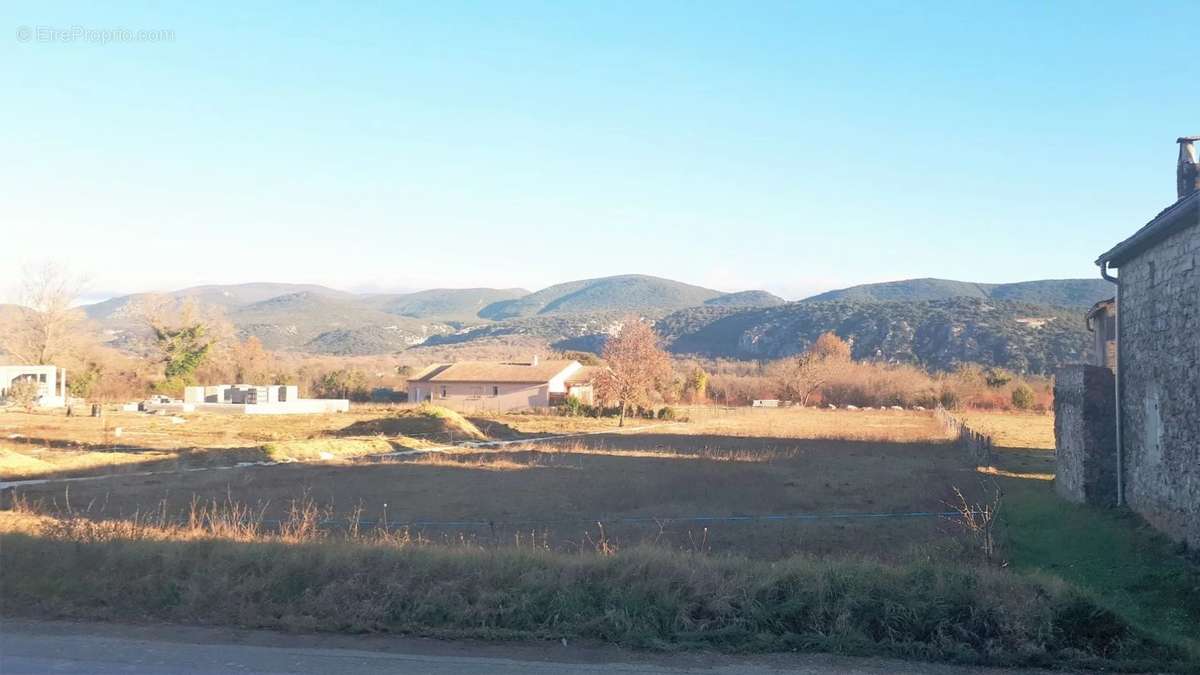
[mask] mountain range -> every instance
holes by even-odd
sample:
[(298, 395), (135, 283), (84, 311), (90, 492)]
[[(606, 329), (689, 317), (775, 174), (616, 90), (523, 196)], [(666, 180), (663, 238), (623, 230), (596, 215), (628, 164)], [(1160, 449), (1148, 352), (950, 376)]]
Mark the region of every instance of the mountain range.
[[(623, 317), (632, 314), (655, 320), (669, 350), (680, 354), (747, 359), (776, 358), (800, 351), (819, 334), (831, 329), (853, 340), (856, 357), (919, 363), (934, 368), (948, 368), (965, 359), (1039, 373), (1080, 356), (1088, 343), (1081, 312), (1093, 303), (1112, 295), (1112, 288), (1101, 279), (1044, 280), (1005, 284), (985, 284), (936, 279), (920, 279), (856, 286), (790, 302), (762, 290), (725, 292), (646, 275), (624, 275), (567, 282), (533, 292), (518, 288), (433, 289), (399, 294), (355, 294), (315, 285), (263, 283), (198, 286), (160, 295), (221, 308), (242, 336), (256, 335), (269, 349), (349, 355), (474, 348), (510, 343), (525, 348), (598, 350)], [(118, 340), (139, 330), (131, 310), (145, 294), (122, 296), (84, 307), (85, 313)]]

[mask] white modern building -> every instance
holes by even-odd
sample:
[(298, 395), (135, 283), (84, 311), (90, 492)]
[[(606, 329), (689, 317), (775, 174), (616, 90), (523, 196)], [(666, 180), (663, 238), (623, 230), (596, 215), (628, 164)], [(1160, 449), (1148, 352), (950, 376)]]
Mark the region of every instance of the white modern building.
[(185, 387), (183, 404), (165, 404), (179, 406), (178, 412), (215, 412), (249, 414), (303, 414), (345, 412), (349, 410), (349, 401), (345, 399), (310, 399), (300, 398), (297, 385), (276, 385), (222, 384), (218, 385)]
[(52, 365), (0, 365), (0, 399), (5, 398), (13, 384), (25, 380), (35, 381), (40, 389), (36, 404), (38, 407), (53, 408), (65, 406), (68, 398), (66, 370)]

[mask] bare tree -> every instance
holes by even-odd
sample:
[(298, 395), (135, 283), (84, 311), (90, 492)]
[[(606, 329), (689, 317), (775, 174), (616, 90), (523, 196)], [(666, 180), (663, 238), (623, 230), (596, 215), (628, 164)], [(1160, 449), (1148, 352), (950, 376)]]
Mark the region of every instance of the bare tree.
[(1001, 490), (993, 483), (992, 490), (992, 498), (988, 501), (971, 504), (957, 487), (952, 488), (959, 501), (946, 504), (954, 513), (952, 520), (962, 527), (964, 531), (976, 541), (986, 560), (991, 561), (996, 554), (997, 546), (994, 528), (1001, 505)]
[(620, 427), (624, 424), (626, 409), (630, 406), (648, 404), (652, 393), (671, 380), (672, 375), (670, 358), (658, 345), (658, 337), (650, 325), (632, 317), (624, 322), (618, 334), (609, 338), (602, 353), (608, 367), (598, 376), (596, 384), (598, 392), (603, 399), (617, 402), (620, 406)]
[(801, 405), (807, 405), (814, 394), (850, 363), (851, 353), (850, 345), (831, 331), (821, 335), (806, 352), (798, 356), (778, 362), (772, 369), (778, 394), (782, 399), (793, 401)]
[(84, 282), (56, 263), (26, 266), (23, 270), (22, 279), (16, 293), (17, 309), (11, 318), (0, 324), (0, 347), (18, 361), (28, 364), (50, 364), (70, 355), (78, 349), (84, 320), (84, 313), (74, 306)]

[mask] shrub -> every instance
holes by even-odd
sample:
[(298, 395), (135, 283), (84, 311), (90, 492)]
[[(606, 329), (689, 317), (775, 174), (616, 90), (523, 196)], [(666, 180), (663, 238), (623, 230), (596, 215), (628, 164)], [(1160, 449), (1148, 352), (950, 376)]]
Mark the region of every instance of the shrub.
[(1027, 410), (1033, 407), (1035, 402), (1035, 393), (1028, 385), (1021, 383), (1012, 390), (1011, 397), (1012, 405), (1019, 410)]
[(985, 380), (988, 386), (992, 388), (1003, 388), (1013, 381), (1013, 374), (1001, 368), (988, 368), (984, 373)]
[(960, 399), (958, 393), (953, 390), (943, 390), (939, 397), (939, 402), (944, 408), (951, 409), (958, 408)]
[(368, 386), (366, 374), (360, 370), (354, 369), (340, 369), (317, 376), (312, 383), (312, 392), (319, 398), (344, 398), (360, 402), (369, 401), (371, 397), (371, 392)]
[(577, 397), (572, 395), (566, 397), (564, 403), (557, 407), (559, 415), (574, 417), (587, 415), (589, 406)]
[(30, 379), (20, 379), (12, 383), (8, 389), (5, 399), (12, 404), (23, 408), (28, 411), (32, 409), (36, 403), (40, 395), (40, 387), (37, 381)]
[(672, 421), (676, 419), (676, 412), (674, 408), (670, 406), (664, 406), (658, 410), (656, 415), (657, 419), (667, 421)]

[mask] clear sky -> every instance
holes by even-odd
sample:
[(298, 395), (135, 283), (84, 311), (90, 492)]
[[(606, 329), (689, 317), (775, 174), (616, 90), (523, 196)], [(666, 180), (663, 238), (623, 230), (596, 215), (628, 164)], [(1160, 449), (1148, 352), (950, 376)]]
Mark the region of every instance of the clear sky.
[[(1174, 200), (1175, 137), (1200, 133), (1200, 94), (1193, 67), (1200, 2), (880, 3), (547, 2), (267, 3), (3, 4), (0, 16), (0, 286), (12, 285), (20, 262), (57, 258), (90, 277), (93, 295), (251, 281), (317, 282), (349, 290), (489, 286), (538, 288), (564, 280), (624, 273), (654, 274), (727, 290), (765, 288), (789, 298), (856, 283), (925, 276), (992, 282), (1096, 275), (1091, 260)], [(172, 40), (54, 36), (77, 26), (89, 30), (169, 30)]]

